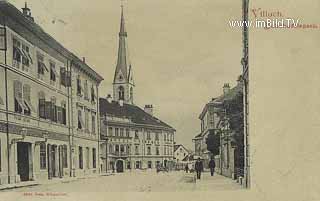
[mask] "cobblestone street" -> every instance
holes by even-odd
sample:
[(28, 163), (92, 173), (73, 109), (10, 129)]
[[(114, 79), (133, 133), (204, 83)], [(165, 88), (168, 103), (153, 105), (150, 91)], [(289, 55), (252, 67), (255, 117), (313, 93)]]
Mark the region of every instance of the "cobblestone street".
[(12, 189), (5, 191), (22, 192), (159, 192), (204, 191), (211, 190), (209, 191), (222, 190), (235, 190), (242, 189), (242, 187), (234, 181), (228, 178), (218, 175), (212, 177), (205, 171), (201, 180), (194, 181), (194, 173), (187, 174), (181, 171), (177, 172), (163, 173), (161, 172), (157, 174), (153, 171), (138, 172), (129, 172), (107, 176), (102, 176), (91, 178), (78, 179), (73, 181), (67, 181), (55, 182), (51, 184), (49, 183), (33, 186)]

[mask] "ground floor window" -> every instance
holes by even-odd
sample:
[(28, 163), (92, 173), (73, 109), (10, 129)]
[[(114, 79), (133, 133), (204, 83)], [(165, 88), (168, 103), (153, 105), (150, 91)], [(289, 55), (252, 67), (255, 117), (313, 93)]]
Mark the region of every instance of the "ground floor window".
[(94, 147), (92, 150), (92, 155), (93, 161), (92, 159), (93, 164), (92, 164), (94, 169), (95, 167), (96, 169), (96, 150)]
[(135, 167), (136, 169), (140, 169), (140, 161), (136, 161), (135, 163)]
[(40, 169), (46, 169), (46, 145), (45, 143), (41, 143), (40, 146)]
[(83, 150), (81, 146), (79, 146), (79, 169), (83, 169)]
[(129, 160), (127, 163), (127, 169), (131, 169), (131, 162)]
[(68, 162), (67, 157), (68, 159), (67, 150), (67, 145), (63, 145), (62, 148), (62, 156), (63, 168), (67, 168), (68, 166)]
[(89, 151), (89, 147), (86, 147), (86, 169), (89, 169), (89, 165), (90, 163), (89, 158), (90, 154)]
[(160, 167), (160, 161), (156, 161), (156, 167)]
[(151, 170), (152, 166), (152, 161), (148, 161), (148, 168), (150, 168)]

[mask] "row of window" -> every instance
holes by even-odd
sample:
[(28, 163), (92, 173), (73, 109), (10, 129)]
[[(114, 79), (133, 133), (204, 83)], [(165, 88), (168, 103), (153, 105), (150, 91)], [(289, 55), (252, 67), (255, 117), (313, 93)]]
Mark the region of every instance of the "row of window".
[[(122, 128), (118, 128), (108, 127), (108, 136), (122, 137), (127, 136), (125, 137), (130, 137), (130, 129), (126, 128), (127, 129)], [(165, 133), (164, 134), (164, 141), (173, 141), (173, 134)], [(151, 140), (151, 135), (150, 131), (147, 131), (146, 139), (149, 140)], [(135, 130), (135, 139), (139, 139), (139, 131), (137, 130)], [(159, 139), (159, 133), (156, 132), (155, 135), (155, 141), (158, 141)], [(125, 136), (124, 134), (125, 131)]]
[[(91, 112), (89, 108), (84, 107), (83, 109), (78, 109), (78, 129), (83, 130), (87, 133), (88, 133), (90, 132), (89, 127), (89, 118), (91, 115), (91, 132), (92, 134), (96, 134), (96, 114), (95, 112)], [(84, 118), (83, 115), (83, 111), (84, 113)]]
[(80, 76), (80, 74), (77, 78), (77, 95), (80, 96), (84, 96), (84, 99), (88, 101), (95, 102), (96, 100), (96, 96), (95, 92), (94, 85), (91, 85), (91, 93), (89, 98), (89, 93), (88, 80), (86, 80), (84, 81), (84, 85), (82, 88), (82, 82)]
[(130, 131), (127, 127), (126, 129), (122, 128), (117, 128), (109, 127), (108, 130), (108, 136), (123, 137), (129, 137), (130, 135)]
[[(66, 105), (65, 101), (61, 101), (61, 106), (57, 106), (56, 103), (56, 99), (57, 98), (53, 97), (49, 100), (46, 100), (45, 93), (41, 91), (38, 95), (38, 101), (39, 117), (45, 119), (50, 120), (54, 122), (59, 123), (66, 125)], [(14, 112), (30, 116), (32, 113), (36, 113), (35, 107), (32, 105), (31, 100), (31, 89), (30, 85), (26, 84), (23, 85), (22, 82), (18, 81), (19, 80), (14, 80)]]
[[(83, 147), (79, 146), (78, 149), (78, 155), (79, 169), (84, 169), (83, 162)], [(90, 148), (88, 147), (86, 147), (85, 155), (86, 167), (84, 168), (89, 169), (90, 167)], [(94, 148), (92, 148), (92, 168), (96, 168), (96, 149)]]
[[(19, 69), (20, 68), (24, 71), (28, 72), (31, 64), (33, 64), (33, 62), (31, 54), (29, 48), (29, 46), (23, 43), (19, 40), (14, 37), (13, 40), (13, 66)], [(59, 75), (56, 67), (56, 63), (50, 59), (49, 64), (50, 68), (48, 68), (46, 64), (44, 55), (38, 52), (37, 53), (37, 68), (38, 78), (42, 80), (43, 80), (46, 73), (50, 73), (49, 78), (50, 76), (50, 83), (55, 83)], [(62, 86), (69, 87), (71, 86), (71, 76), (70, 72), (67, 72), (65, 67), (61, 67), (60, 70), (60, 83)]]
[(67, 145), (62, 145), (58, 146), (58, 150), (57, 150), (57, 146), (49, 145), (50, 144), (46, 145), (45, 143), (41, 143), (40, 146), (40, 169), (47, 169), (47, 165), (49, 162), (47, 164), (47, 157), (49, 161), (56, 157), (55, 156), (56, 152), (58, 151), (62, 153), (61, 155), (62, 157), (61, 162), (62, 160), (62, 166), (63, 168), (67, 168), (68, 166), (68, 150)]

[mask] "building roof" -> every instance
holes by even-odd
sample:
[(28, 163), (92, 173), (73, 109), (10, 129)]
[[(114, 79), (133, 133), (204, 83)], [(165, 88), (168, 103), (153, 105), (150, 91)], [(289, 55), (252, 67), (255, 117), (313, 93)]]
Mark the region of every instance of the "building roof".
[(179, 149), (180, 146), (184, 148), (188, 153), (190, 152), (186, 147), (181, 144), (177, 144), (175, 145), (174, 146), (174, 152), (178, 149)]
[[(5, 15), (11, 19), (6, 20), (6, 25), (19, 34), (23, 37), (30, 40), (32, 39), (34, 44), (37, 45), (41, 48), (46, 49), (43, 47), (41, 47), (40, 43), (44, 43), (57, 52), (63, 55), (69, 59), (72, 60), (75, 65), (87, 73), (95, 79), (100, 83), (104, 78), (101, 76), (92, 69), (84, 62), (71, 52), (63, 46), (51, 36), (47, 33), (37, 24), (33, 21), (25, 17), (21, 11), (7, 1), (0, 1), (0, 16)], [(38, 37), (36, 38), (30, 37), (30, 32)], [(0, 21), (3, 20), (1, 16)]]
[(142, 109), (135, 105), (123, 103), (123, 106), (119, 106), (121, 105), (116, 101), (108, 102), (108, 100), (104, 98), (100, 98), (99, 100), (100, 114), (101, 116), (108, 115), (118, 117), (127, 118), (131, 119), (132, 122), (136, 124), (141, 124), (151, 126), (161, 127), (167, 129), (174, 131), (175, 131), (175, 129), (169, 125), (155, 117), (147, 113)]

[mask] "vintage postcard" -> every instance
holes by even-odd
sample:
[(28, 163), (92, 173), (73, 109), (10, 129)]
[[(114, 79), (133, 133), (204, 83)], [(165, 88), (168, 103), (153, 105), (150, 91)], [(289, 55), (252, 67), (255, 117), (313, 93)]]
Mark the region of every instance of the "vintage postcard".
[[(268, 161), (272, 161), (277, 148), (265, 145), (272, 143), (258, 138), (261, 133), (277, 133), (276, 127), (266, 126), (275, 119), (280, 110), (270, 113), (263, 124), (262, 112), (268, 114), (277, 102), (267, 101), (272, 95), (270, 88), (276, 94), (281, 87), (275, 85), (279, 74), (291, 76), (281, 71), (274, 75), (263, 74), (268, 70), (259, 68), (276, 59), (272, 69), (280, 69), (297, 63), (285, 62), (302, 51), (299, 47), (293, 47), (282, 61), (276, 51), (289, 45), (282, 34), (319, 33), (319, 21), (313, 20), (312, 15), (302, 18), (296, 7), (286, 7), (280, 2), (278, 8), (263, 2), (244, 0), (209, 1), (203, 0), (153, 0), (61, 1), (39, 0), (0, 0), (0, 198), (17, 200), (52, 199), (83, 200), (141, 200), (140, 195), (157, 195), (158, 200), (171, 193), (176, 193), (169, 199), (200, 200), (242, 200), (274, 200), (264, 188), (259, 169), (255, 169), (256, 161), (268, 167)], [(289, 168), (265, 170), (264, 179), (273, 178), (277, 175), (284, 180), (293, 174), (295, 163), (291, 161)], [(278, 33), (286, 45), (278, 47), (276, 41)], [(278, 144), (289, 155), (293, 153), (285, 144)]]

